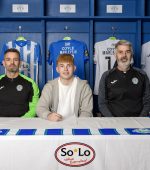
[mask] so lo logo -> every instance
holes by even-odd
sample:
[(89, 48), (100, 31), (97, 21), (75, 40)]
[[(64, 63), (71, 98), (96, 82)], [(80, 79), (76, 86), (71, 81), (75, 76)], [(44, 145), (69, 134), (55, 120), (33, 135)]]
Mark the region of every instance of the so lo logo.
[(71, 142), (62, 145), (57, 148), (55, 152), (55, 157), (58, 162), (66, 166), (74, 167), (78, 167), (86, 165), (90, 163), (94, 160), (95, 156), (95, 152), (93, 148), (90, 146), (86, 144), (78, 142)]

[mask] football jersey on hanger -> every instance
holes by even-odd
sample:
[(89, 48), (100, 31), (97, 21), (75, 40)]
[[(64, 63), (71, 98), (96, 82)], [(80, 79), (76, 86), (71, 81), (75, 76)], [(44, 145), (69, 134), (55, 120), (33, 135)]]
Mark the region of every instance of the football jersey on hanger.
[(3, 45), (1, 57), (0, 55), (0, 61), (1, 63), (4, 58), (4, 54), (7, 49), (13, 48), (17, 49), (20, 53), (21, 63), (20, 69), (20, 73), (21, 73), (31, 78), (37, 83), (38, 83), (38, 68), (41, 57), (41, 54), (40, 45), (36, 42), (28, 40), (24, 41), (25, 40), (19, 40), (21, 41), (13, 40), (15, 41), (10, 41)]
[(119, 40), (106, 39), (106, 40), (95, 43), (94, 48), (95, 48), (94, 61), (96, 65), (96, 74), (95, 79), (94, 94), (97, 95), (98, 95), (99, 88), (99, 84), (102, 74), (106, 71), (113, 68), (114, 65), (116, 60), (114, 54), (115, 45)]
[(59, 75), (56, 71), (56, 63), (57, 59), (60, 54), (67, 53), (71, 54), (74, 58), (74, 63), (76, 66), (76, 70), (74, 74), (82, 79), (85, 79), (85, 61), (87, 61), (89, 59), (87, 49), (87, 47), (85, 43), (80, 41), (74, 40), (59, 40), (59, 41), (51, 43), (49, 47), (49, 56), (48, 63), (53, 65), (53, 78), (55, 78), (59, 76)]

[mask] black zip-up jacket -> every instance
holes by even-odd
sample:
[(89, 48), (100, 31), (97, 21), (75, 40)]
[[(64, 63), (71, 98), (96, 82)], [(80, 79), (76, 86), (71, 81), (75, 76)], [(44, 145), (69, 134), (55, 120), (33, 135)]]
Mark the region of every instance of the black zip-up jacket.
[(145, 72), (144, 72), (140, 69), (131, 67), (126, 73), (120, 71), (116, 68), (114, 68), (104, 73), (100, 81), (99, 90), (98, 101), (99, 109), (103, 116), (109, 117), (113, 116), (118, 117), (130, 117), (147, 116), (149, 115), (150, 107), (150, 86), (148, 78)]
[(32, 79), (27, 77), (28, 76), (22, 75), (20, 74), (19, 76), (13, 79), (8, 78), (6, 75), (4, 75), (0, 76), (0, 117), (21, 117), (19, 116), (28, 117), (34, 117), (36, 113), (35, 112), (36, 103), (37, 103), (39, 96), (39, 90), (36, 84)]

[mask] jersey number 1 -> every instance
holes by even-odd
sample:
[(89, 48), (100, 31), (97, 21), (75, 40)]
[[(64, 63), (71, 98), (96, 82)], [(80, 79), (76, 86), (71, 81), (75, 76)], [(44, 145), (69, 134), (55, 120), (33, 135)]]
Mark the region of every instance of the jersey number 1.
[(105, 59), (108, 60), (108, 70), (112, 69), (111, 68), (111, 57), (110, 56), (106, 56)]

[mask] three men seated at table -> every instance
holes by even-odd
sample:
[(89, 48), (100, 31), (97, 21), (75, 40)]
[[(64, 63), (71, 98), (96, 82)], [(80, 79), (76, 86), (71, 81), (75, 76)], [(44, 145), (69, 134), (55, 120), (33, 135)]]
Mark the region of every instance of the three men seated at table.
[[(0, 117), (34, 117), (36, 114), (40, 117), (52, 121), (60, 121), (68, 118), (69, 117), (92, 117), (93, 101), (92, 91), (86, 80), (82, 80), (74, 75), (76, 68), (72, 54), (60, 54), (57, 60), (57, 65), (56, 69), (59, 74), (59, 77), (50, 81), (44, 86), (40, 99), (39, 98), (39, 89), (33, 80), (23, 75), (19, 74), (20, 58), (20, 53), (15, 49), (8, 49), (5, 53), (3, 64), (6, 71), (5, 75), (0, 76)], [(115, 117), (129, 117), (148, 116), (150, 109), (150, 86), (148, 78), (145, 72), (138, 68), (132, 67), (131, 62), (133, 55), (133, 51), (132, 44), (125, 40), (120, 40), (115, 47), (115, 54), (117, 65), (112, 69), (105, 72), (100, 80), (98, 100), (99, 109), (102, 115), (108, 117), (114, 116)]]

